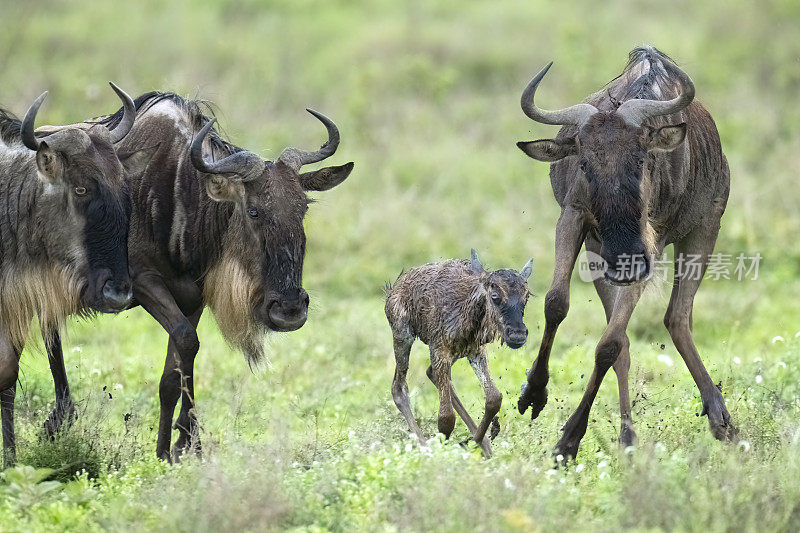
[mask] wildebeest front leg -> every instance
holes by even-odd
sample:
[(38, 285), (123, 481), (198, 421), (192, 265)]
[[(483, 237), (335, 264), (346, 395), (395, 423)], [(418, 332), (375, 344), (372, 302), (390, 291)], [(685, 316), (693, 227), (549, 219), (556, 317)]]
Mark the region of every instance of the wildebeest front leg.
[[(477, 425), (468, 413), (459, 398), (452, 383), (450, 392), (453, 405), (456, 412), (465, 424), (473, 438), (477, 431)], [(426, 374), (431, 381), (436, 384), (433, 374), (433, 367), (429, 366), (426, 372)], [(491, 438), (495, 438), (493, 434)], [(499, 432), (499, 427), (497, 429)]]
[[(199, 427), (195, 410), (193, 368), (194, 358), (181, 358), (181, 409), (174, 426), (178, 431), (179, 435), (172, 452), (173, 457), (178, 457), (192, 447), (199, 456), (201, 449)], [(189, 317), (190, 324), (196, 329), (203, 311), (202, 307)], [(177, 355), (177, 348), (171, 337), (169, 338), (167, 360), (170, 360), (170, 351)]]
[(502, 395), (495, 385), (490, 375), (485, 350), (481, 349), (480, 353), (469, 358), (470, 363), (484, 390), (485, 398), (485, 408), (483, 418), (474, 435), (474, 439), (481, 447), (486, 457), (489, 458), (492, 456), (491, 446), (489, 440), (485, 438), (486, 433), (500, 409), (502, 401)]
[(453, 409), (452, 397), (451, 372), (452, 363), (451, 354), (446, 350), (439, 348), (435, 349), (431, 347), (431, 365), (433, 368), (434, 383), (438, 389), (440, 401), (438, 420), (438, 429), (447, 439), (451, 434), (455, 425), (455, 413)]
[(199, 343), (195, 327), (183, 313), (160, 276), (153, 273), (141, 273), (134, 278), (134, 296), (144, 309), (155, 318), (170, 335), (170, 342), (174, 344), (174, 350), (169, 350), (159, 387), (159, 393), (161, 405), (156, 453), (159, 458), (170, 461), (170, 443), (174, 410), (182, 391), (181, 374), (188, 365), (192, 364), (199, 349)]
[[(702, 415), (707, 415), (712, 434), (719, 440), (731, 440), (736, 436), (737, 430), (733, 425), (721, 392), (715, 385), (702, 362), (692, 337), (692, 313), (694, 297), (699, 287), (716, 240), (719, 227), (719, 219), (707, 224), (702, 224), (685, 238), (674, 245), (676, 262), (673, 289), (664, 321), (675, 346), (681, 355), (700, 391), (703, 407)], [(692, 258), (695, 264), (702, 263), (702, 272), (692, 272), (693, 269), (682, 266), (686, 271), (683, 277), (679, 276), (679, 261), (682, 257), (685, 262)]]
[(586, 432), (590, 410), (605, 374), (617, 360), (619, 356), (627, 346), (629, 341), (626, 333), (627, 325), (644, 288), (644, 283), (619, 288), (611, 317), (602, 337), (596, 348), (594, 368), (585, 392), (578, 407), (563, 428), (563, 434), (556, 446), (555, 453), (562, 455), (565, 460), (570, 457), (575, 457), (581, 440)]
[(14, 404), (16, 392), (16, 384), (19, 367), (19, 352), (14, 348), (5, 332), (0, 331), (0, 415), (3, 437), (3, 450), (4, 464), (6, 468), (13, 466), (16, 460), (16, 447), (14, 421)]
[(44, 428), (47, 434), (51, 439), (60, 430), (64, 422), (71, 424), (74, 420), (76, 415), (75, 408), (70, 392), (66, 371), (60, 334), (58, 331), (42, 331), (48, 356), (49, 364), (54, 383), (56, 402), (55, 406), (44, 423)]
[(556, 226), (555, 253), (555, 263), (553, 281), (545, 299), (544, 307), (546, 322), (537, 358), (528, 373), (527, 382), (523, 387), (518, 403), (519, 412), (523, 414), (530, 405), (532, 419), (537, 418), (547, 401), (547, 384), (549, 380), (549, 359), (557, 329), (566, 316), (569, 308), (569, 284), (574, 265), (585, 235), (582, 211), (572, 207), (564, 207)]
[[(621, 419), (619, 441), (620, 446), (625, 447), (634, 445), (637, 439), (632, 418), (629, 391), (629, 379), (628, 374), (630, 366), (630, 344), (626, 335), (626, 340), (618, 357), (613, 366), (618, 382), (620, 413)], [(594, 280), (594, 285), (605, 311), (607, 323), (610, 321), (616, 297), (618, 292), (617, 288), (613, 286), (601, 278)], [(601, 245), (593, 239), (586, 238), (586, 249), (599, 255)]]

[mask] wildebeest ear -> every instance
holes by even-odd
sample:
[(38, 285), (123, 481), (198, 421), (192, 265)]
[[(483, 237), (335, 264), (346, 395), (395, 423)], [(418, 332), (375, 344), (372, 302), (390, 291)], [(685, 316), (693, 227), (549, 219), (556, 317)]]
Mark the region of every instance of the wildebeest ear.
[(206, 191), (209, 197), (213, 200), (220, 202), (231, 202), (240, 203), (244, 201), (245, 197), (245, 188), (241, 181), (234, 179), (230, 179), (217, 175), (209, 175), (204, 180)]
[(354, 167), (354, 163), (350, 162), (344, 165), (328, 167), (313, 171), (301, 173), (299, 177), (301, 186), (307, 191), (325, 191), (331, 189), (345, 180), (349, 175)]
[(150, 161), (160, 145), (161, 144), (157, 144), (151, 147), (132, 152), (118, 152), (118, 157), (125, 170), (128, 177), (140, 177), (145, 171)]
[(648, 128), (649, 132), (648, 149), (672, 150), (681, 144), (685, 140), (687, 129), (686, 122), (681, 124), (665, 126), (655, 130)]
[(484, 270), (483, 266), (478, 258), (477, 252), (473, 249), (471, 249), (470, 267), (472, 271), (479, 272), (483, 272)]
[(544, 162), (553, 162), (558, 161), (568, 156), (577, 154), (577, 146), (573, 137), (566, 139), (546, 139), (523, 142), (518, 142), (517, 146), (531, 158)]
[(524, 266), (520, 271), (520, 276), (527, 280), (530, 276), (532, 272), (533, 259), (531, 258)]
[(64, 167), (62, 157), (56, 151), (49, 147), (46, 141), (41, 141), (36, 152), (36, 161), (39, 174), (43, 179), (52, 184), (60, 183), (63, 178)]

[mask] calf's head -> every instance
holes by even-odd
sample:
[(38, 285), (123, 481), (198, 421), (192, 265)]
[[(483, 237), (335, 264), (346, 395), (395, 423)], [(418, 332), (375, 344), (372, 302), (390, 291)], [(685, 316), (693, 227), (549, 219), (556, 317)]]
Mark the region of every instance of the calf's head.
[(208, 121), (194, 139), (190, 151), (192, 164), (201, 174), (207, 193), (214, 201), (234, 203), (234, 213), (228, 233), (235, 243), (228, 243), (228, 253), (236, 254), (236, 261), (250, 271), (257, 281), (248, 297), (252, 318), (265, 329), (277, 331), (292, 331), (300, 328), (306, 321), (310, 298), (302, 286), (302, 272), (306, 240), (303, 222), (310, 201), (305, 192), (327, 190), (346, 180), (353, 167), (353, 163), (300, 173), (302, 165), (320, 162), (334, 153), (339, 143), (339, 131), (330, 119), (312, 110), (307, 110), (326, 126), (330, 138), (318, 151), (308, 152), (288, 147), (276, 161), (266, 161), (249, 151), (240, 151), (214, 162), (206, 161), (202, 154), (203, 142), (214, 123), (214, 119)]
[(129, 154), (116, 154), (114, 146), (130, 131), (136, 112), (132, 99), (115, 85), (110, 84), (124, 103), (124, 116), (120, 124), (110, 130), (102, 126), (84, 128), (72, 126), (45, 128), (43, 132), (34, 133), (35, 116), (47, 94), (43, 93), (30, 108), (21, 124), (21, 137), (25, 146), (36, 153), (36, 165), (39, 177), (44, 183), (45, 195), (51, 197), (60, 211), (45, 214), (57, 221), (58, 229), (50, 243), (49, 255), (64, 261), (85, 261), (86, 271), (81, 299), (83, 306), (101, 312), (117, 312), (129, 306), (132, 297), (127, 255), (127, 245), (130, 204), (124, 173), (141, 173), (149, 160), (150, 152), (145, 150)]
[(524, 112), (535, 121), (546, 124), (576, 126), (576, 132), (573, 136), (516, 143), (526, 154), (539, 161), (554, 162), (570, 157), (574, 158), (574, 168), (580, 181), (577, 186), (583, 193), (581, 198), (589, 214), (588, 220), (601, 241), (601, 255), (606, 264), (605, 278), (615, 284), (627, 284), (647, 279), (652, 271), (652, 228), (648, 220), (650, 198), (653, 193), (650, 178), (651, 167), (648, 155), (653, 150), (673, 150), (684, 142), (687, 124), (668, 125), (655, 129), (643, 123), (647, 118), (679, 112), (691, 103), (694, 96), (694, 86), (687, 75), (675, 67), (681, 87), (680, 95), (669, 101), (634, 99), (626, 101), (613, 111), (602, 111), (590, 104), (582, 103), (562, 110), (550, 111), (538, 108), (534, 103), (534, 96), (540, 81), (553, 63), (549, 63), (530, 83), (523, 93), (521, 103)]
[(532, 259), (527, 262), (519, 272), (511, 269), (502, 269), (491, 272), (485, 271), (477, 256), (476, 251), (471, 250), (470, 268), (475, 272), (485, 274), (482, 278), (483, 287), (486, 293), (487, 315), (494, 317), (502, 341), (512, 348), (517, 349), (523, 346), (527, 339), (528, 331), (523, 321), (525, 308), (529, 295), (527, 280), (530, 276), (532, 271)]

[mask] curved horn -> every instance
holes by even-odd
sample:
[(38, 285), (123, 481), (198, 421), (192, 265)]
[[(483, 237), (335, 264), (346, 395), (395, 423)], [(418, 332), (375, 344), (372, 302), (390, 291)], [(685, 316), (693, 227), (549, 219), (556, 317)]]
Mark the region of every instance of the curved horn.
[(35, 136), (34, 131), (34, 124), (37, 113), (40, 107), (47, 96), (48, 92), (44, 91), (33, 103), (28, 110), (21, 124), (21, 137), (24, 145), (31, 150), (36, 151), (38, 149), (40, 142)]
[(113, 128), (109, 128), (111, 135), (111, 141), (115, 144), (121, 141), (130, 131), (134, 123), (136, 115), (136, 108), (134, 102), (129, 95), (112, 82), (109, 82), (111, 87), (123, 102), (123, 115), (118, 125)]
[(618, 108), (617, 113), (627, 122), (636, 126), (640, 126), (646, 118), (676, 113), (679, 112), (691, 103), (695, 95), (695, 88), (693, 83), (689, 76), (676, 65), (672, 64), (681, 87), (681, 92), (677, 97), (667, 101), (638, 99), (627, 100)]
[(239, 175), (243, 181), (249, 181), (259, 176), (264, 164), (263, 160), (258, 156), (245, 150), (234, 153), (218, 161), (209, 163), (202, 156), (202, 144), (207, 134), (213, 127), (217, 119), (211, 118), (203, 127), (193, 140), (190, 147), (190, 158), (193, 166), (199, 171), (212, 174), (227, 174), (234, 173)]
[(309, 152), (294, 148), (286, 148), (278, 159), (298, 171), (301, 166), (324, 160), (334, 154), (338, 147), (340, 140), (339, 130), (333, 121), (324, 115), (308, 108), (306, 110), (324, 124), (328, 133), (328, 139), (319, 150), (313, 152)]
[(542, 109), (537, 107), (534, 102), (534, 97), (539, 84), (554, 62), (550, 62), (547, 66), (542, 69), (531, 81), (523, 92), (521, 99), (521, 106), (524, 113), (533, 120), (544, 124), (555, 125), (580, 125), (599, 110), (593, 106), (585, 103), (576, 104), (570, 107), (559, 110), (551, 111)]

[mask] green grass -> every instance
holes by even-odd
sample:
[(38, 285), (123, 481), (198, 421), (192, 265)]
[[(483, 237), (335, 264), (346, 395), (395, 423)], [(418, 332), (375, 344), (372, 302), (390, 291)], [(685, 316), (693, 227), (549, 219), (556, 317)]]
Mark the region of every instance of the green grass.
[[(591, 2), (497, 2), (199, 1), (117, 3), (0, 0), (0, 102), (20, 115), (43, 89), (51, 90), (41, 123), (66, 123), (113, 111), (119, 104), (105, 82), (111, 79), (133, 94), (159, 88), (214, 100), (230, 140), (270, 158), (287, 146), (316, 147), (324, 132), (302, 109), (317, 108), (337, 120), (344, 139), (333, 163), (356, 161), (356, 171), (342, 186), (318, 196), (308, 215), (305, 285), (313, 300), (309, 323), (298, 332), (271, 336), (268, 366), (251, 373), (243, 357), (226, 346), (209, 315), (201, 320), (196, 392), (205, 456), (172, 467), (154, 459), (159, 381), (167, 335), (141, 309), (70, 325), (64, 349), (80, 417), (73, 428), (50, 443), (40, 429), (54, 401), (46, 357), (34, 346), (24, 352), (17, 406), (20, 463), (56, 471), (14, 470), (0, 486), (0, 531), (119, 530), (476, 531), (597, 530), (797, 530), (800, 523), (800, 337), (800, 250), (795, 244), (799, 223), (800, 63), (797, 46), (800, 11), (795, 1), (677, 3), (625, 1), (601, 8)], [(720, 381), (742, 442), (724, 446), (711, 438), (696, 389), (662, 324), (670, 287), (658, 282), (644, 297), (631, 322), (631, 389), (640, 444), (633, 453), (619, 453), (615, 444), (619, 423), (615, 378), (611, 374), (602, 387), (576, 463), (554, 471), (550, 452), (585, 386), (605, 320), (591, 286), (574, 279), (570, 312), (553, 349), (550, 403), (535, 424), (515, 411), (519, 386), (536, 352), (543, 325), (542, 300), (552, 275), (554, 225), (558, 213), (544, 165), (523, 156), (513, 143), (555, 134), (555, 128), (532, 124), (519, 110), (519, 95), (530, 77), (550, 59), (556, 63), (541, 88), (540, 105), (555, 107), (577, 102), (621, 71), (632, 46), (653, 43), (676, 58), (696, 82), (697, 96), (716, 118), (732, 174), (732, 191), (717, 250), (725, 253), (760, 252), (764, 257), (758, 281), (707, 281), (699, 291), (694, 314), (696, 343), (715, 381)], [(403, 269), (431, 260), (466, 256), (473, 246), (490, 267), (519, 266), (534, 256), (533, 297), (528, 308), (529, 343), (518, 351), (492, 345), (489, 364), (505, 399), (495, 457), (488, 461), (456, 444), (468, 434), (459, 421), (451, 444), (434, 441), (426, 452), (415, 446), (388, 393), (393, 369), (390, 332), (383, 316), (382, 287)], [(428, 352), (415, 344), (409, 378), (413, 407), (428, 435), (434, 434), (437, 396), (424, 374)], [(457, 363), (453, 377), (470, 413), (479, 414), (483, 395), (467, 364)]]

